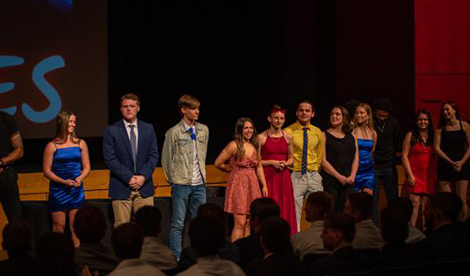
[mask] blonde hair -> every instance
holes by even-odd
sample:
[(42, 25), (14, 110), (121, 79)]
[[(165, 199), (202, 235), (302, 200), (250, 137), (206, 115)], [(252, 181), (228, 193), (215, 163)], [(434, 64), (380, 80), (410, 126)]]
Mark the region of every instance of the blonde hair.
[[(360, 103), (356, 108), (356, 112), (358, 108), (364, 108), (369, 117), (367, 121), (365, 123), (365, 127), (367, 127), (371, 130), (373, 131), (374, 129), (373, 119), (372, 114), (372, 110), (370, 106), (366, 103)], [(359, 127), (357, 123), (356, 116), (354, 115), (353, 123), (355, 128)]]

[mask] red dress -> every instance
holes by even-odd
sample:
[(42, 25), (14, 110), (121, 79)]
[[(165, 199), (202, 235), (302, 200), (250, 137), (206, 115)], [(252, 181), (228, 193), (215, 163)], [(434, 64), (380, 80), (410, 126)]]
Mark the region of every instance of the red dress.
[(436, 181), (436, 159), (433, 147), (429, 145), (427, 146), (421, 143), (415, 143), (410, 149), (408, 156), (409, 161), (411, 170), (415, 179), (415, 185), (413, 186), (408, 185), (408, 180), (406, 180), (406, 189), (408, 193), (425, 194), (433, 194)]
[[(273, 198), (279, 206), (281, 211), (281, 217), (287, 221), (291, 228), (291, 235), (297, 233), (297, 224), (292, 182), (288, 169), (277, 170), (272, 166), (264, 166), (264, 172), (267, 184), (268, 192), (268, 197)], [(261, 155), (263, 160), (287, 160), (288, 156), (288, 145), (286, 139), (283, 137), (276, 138), (268, 136), (265, 143), (261, 149)]]
[(245, 156), (241, 158), (241, 160), (237, 161), (232, 157), (230, 160), (231, 171), (229, 175), (228, 186), (227, 184), (225, 199), (225, 212), (236, 214), (249, 214), (250, 205), (252, 201), (262, 196), (256, 170), (259, 163), (257, 152), (255, 150), (251, 157)]

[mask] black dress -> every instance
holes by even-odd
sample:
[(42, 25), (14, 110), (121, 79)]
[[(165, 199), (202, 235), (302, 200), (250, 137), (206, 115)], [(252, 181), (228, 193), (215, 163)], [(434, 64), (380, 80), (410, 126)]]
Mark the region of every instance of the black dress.
[[(326, 143), (326, 159), (338, 173), (347, 177), (350, 175), (355, 156), (356, 149), (355, 144), (355, 140), (351, 133), (347, 133), (343, 138), (338, 138), (334, 136), (327, 131), (325, 131)], [(353, 185), (342, 185), (337, 179), (326, 172), (327, 171), (322, 170), (323, 186), (325, 191), (331, 194), (334, 200), (334, 211), (342, 211), (347, 197), (351, 193), (353, 192)]]
[[(453, 131), (447, 131), (443, 126), (441, 133), (441, 149), (450, 159), (454, 161), (458, 161), (462, 159), (465, 154), (467, 146), (466, 143), (466, 135), (464, 131), (462, 126), (462, 122), (460, 120), (460, 129)], [(468, 160), (462, 167), (461, 172), (456, 172), (451, 164), (440, 158), (439, 157), (437, 168), (437, 177), (438, 181), (446, 181), (453, 182), (461, 180), (469, 180), (469, 164)]]

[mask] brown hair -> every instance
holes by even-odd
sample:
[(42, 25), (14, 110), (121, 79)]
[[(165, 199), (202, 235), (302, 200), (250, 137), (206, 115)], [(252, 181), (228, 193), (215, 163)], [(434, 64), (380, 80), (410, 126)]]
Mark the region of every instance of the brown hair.
[(140, 101), (138, 96), (132, 93), (130, 93), (123, 95), (121, 98), (120, 102), (122, 105), (122, 103), (125, 99), (132, 100), (136, 101), (138, 106), (140, 106)]
[(286, 109), (283, 108), (279, 105), (274, 105), (269, 112), (269, 116), (270, 116), (274, 113), (278, 113), (279, 112), (284, 114), (286, 113)]
[[(330, 114), (331, 117), (331, 112), (336, 108), (340, 110), (342, 114), (343, 118), (341, 131), (344, 133), (350, 133), (352, 128), (352, 126), (348, 110), (345, 107), (341, 106), (334, 106), (331, 111)], [(328, 128), (332, 127), (331, 126), (331, 124), (329, 120), (328, 122)]]
[(246, 122), (250, 122), (252, 124), (253, 128), (253, 134), (249, 142), (254, 146), (256, 150), (258, 155), (259, 155), (259, 144), (257, 136), (257, 132), (255, 126), (253, 122), (250, 118), (241, 118), (237, 120), (235, 127), (234, 139), (236, 143), (237, 147), (237, 151), (235, 157), (235, 159), (239, 161), (244, 156), (245, 152), (243, 144), (244, 143), (243, 136), (243, 131), (244, 125)]
[(299, 103), (297, 107), (297, 111), (300, 105), (301, 104), (306, 103), (310, 105), (311, 105), (312, 111), (315, 111), (315, 109), (314, 105), (312, 101), (305, 99), (307, 100), (304, 100), (300, 102)]
[[(57, 142), (61, 143), (65, 143), (67, 141), (68, 135), (68, 127), (71, 115), (72, 116), (76, 116), (75, 114), (69, 111), (63, 110), (62, 109), (56, 118), (56, 131), (54, 140)], [(78, 138), (77, 138), (75, 130), (74, 131), (71, 135), (72, 141), (74, 142), (78, 142)]]
[(200, 101), (195, 97), (191, 95), (188, 94), (182, 95), (178, 101), (178, 106), (181, 114), (181, 109), (184, 108), (199, 108), (200, 106)]

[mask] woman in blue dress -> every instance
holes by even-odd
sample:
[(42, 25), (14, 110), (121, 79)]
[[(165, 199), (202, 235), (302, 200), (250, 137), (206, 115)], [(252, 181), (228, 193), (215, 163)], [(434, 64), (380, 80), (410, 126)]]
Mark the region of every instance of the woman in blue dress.
[(375, 175), (373, 154), (377, 140), (377, 134), (375, 131), (373, 126), (372, 111), (369, 105), (365, 103), (360, 103), (355, 110), (354, 123), (354, 127), (353, 134), (357, 141), (359, 152), (359, 166), (355, 180), (354, 189), (357, 193), (362, 191), (372, 195), (374, 190), (375, 182)]
[(90, 164), (88, 150), (86, 143), (75, 135), (76, 121), (76, 117), (73, 113), (66, 111), (61, 111), (58, 116), (56, 122), (56, 134), (54, 139), (46, 145), (43, 158), (43, 169), (45, 177), (50, 178), (49, 193), (49, 208), (52, 215), (53, 227), (53, 232), (64, 232), (67, 212), (69, 216), (69, 223), (74, 243), (77, 247), (79, 243), (75, 235), (73, 228), (74, 217), (78, 209), (80, 209), (85, 200), (83, 184), (83, 180), (87, 177), (90, 171)]

